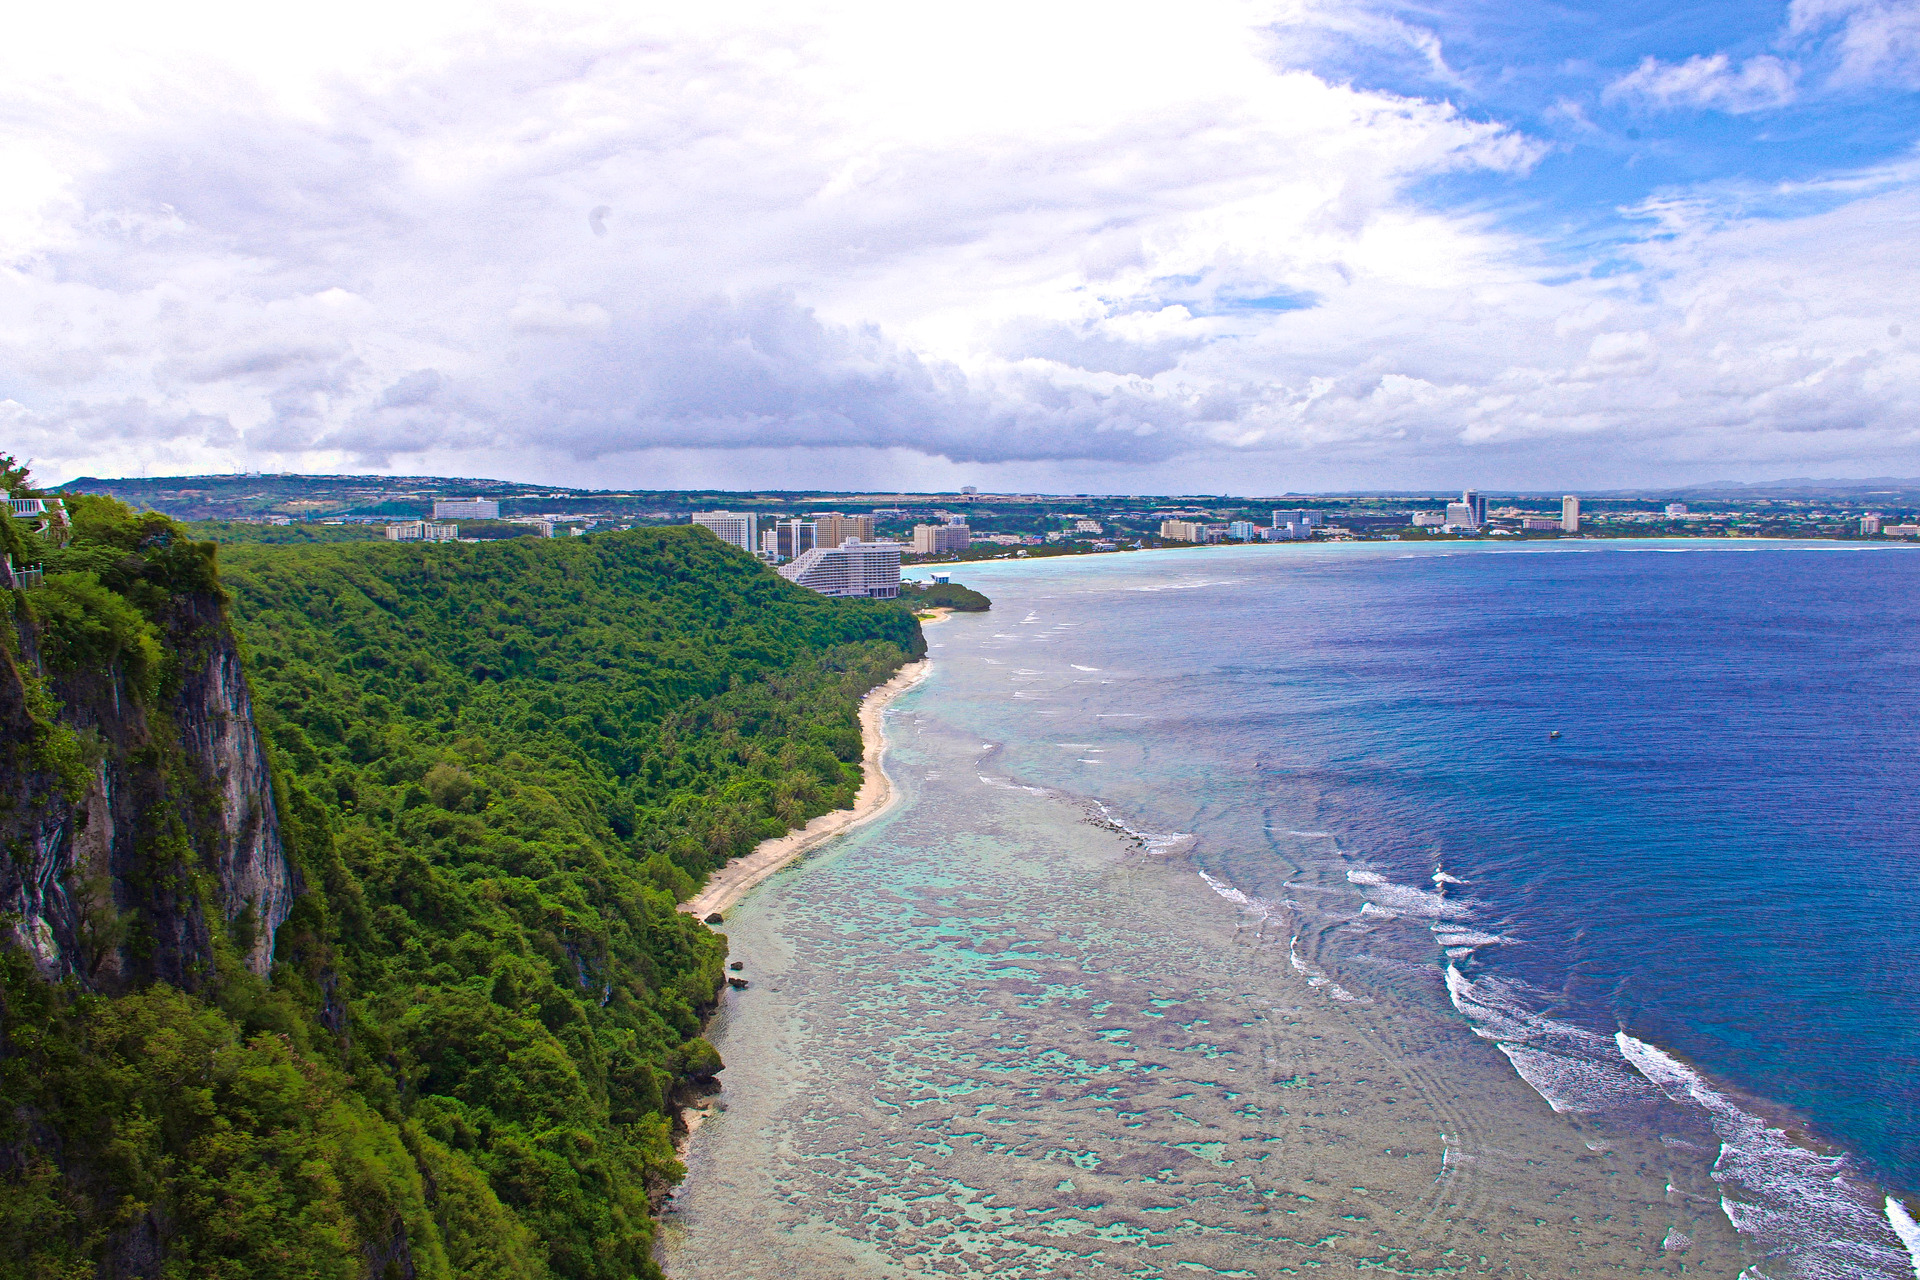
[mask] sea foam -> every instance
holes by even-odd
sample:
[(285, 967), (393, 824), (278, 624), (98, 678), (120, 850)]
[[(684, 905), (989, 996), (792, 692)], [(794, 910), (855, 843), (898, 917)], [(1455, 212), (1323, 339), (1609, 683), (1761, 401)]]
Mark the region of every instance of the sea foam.
[(1438, 893), (1395, 883), (1376, 872), (1363, 869), (1353, 869), (1346, 872), (1347, 881), (1365, 889), (1370, 902), (1395, 914), (1434, 919), (1454, 919), (1471, 913), (1472, 906), (1466, 902), (1447, 898)]
[(1913, 1262), (1916, 1278), (1920, 1280), (1920, 1225), (1901, 1202), (1889, 1195), (1886, 1199), (1886, 1213), (1891, 1227), (1908, 1252)]
[(1723, 1146), (1712, 1170), (1715, 1180), (1740, 1195), (1722, 1194), (1722, 1210), (1737, 1230), (1752, 1237), (1770, 1257), (1791, 1258), (1792, 1274), (1822, 1280), (1867, 1276), (1904, 1276), (1914, 1264), (1914, 1245), (1893, 1215), (1892, 1199), (1884, 1219), (1867, 1195), (1865, 1187), (1844, 1156), (1821, 1154), (1798, 1144), (1709, 1085), (1700, 1073), (1652, 1045), (1621, 1030), (1614, 1036), (1621, 1055), (1673, 1102), (1702, 1109)]
[(1659, 1095), (1634, 1073), (1605, 1037), (1571, 1023), (1541, 1015), (1534, 1010), (1550, 996), (1517, 980), (1486, 976), (1471, 981), (1451, 962), (1445, 972), (1446, 988), (1456, 1009), (1467, 1018), (1475, 1033), (1494, 1042), (1522, 1078), (1557, 1112), (1592, 1113), (1629, 1105), (1657, 1102)]

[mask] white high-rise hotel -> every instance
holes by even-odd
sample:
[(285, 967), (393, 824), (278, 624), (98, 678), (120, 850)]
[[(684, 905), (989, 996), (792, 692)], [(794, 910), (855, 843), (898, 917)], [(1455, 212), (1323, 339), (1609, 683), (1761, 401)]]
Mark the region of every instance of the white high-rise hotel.
[(898, 543), (882, 541), (864, 542), (850, 538), (838, 547), (816, 546), (776, 570), (782, 577), (823, 595), (892, 599), (899, 595), (902, 546)]
[(490, 520), (499, 518), (500, 504), (497, 500), (475, 498), (435, 498), (433, 505), (433, 519), (437, 521), (467, 519), (472, 520)]
[(692, 523), (707, 528), (723, 541), (753, 555), (755, 551), (756, 516), (751, 513), (734, 513), (723, 511), (693, 512)]

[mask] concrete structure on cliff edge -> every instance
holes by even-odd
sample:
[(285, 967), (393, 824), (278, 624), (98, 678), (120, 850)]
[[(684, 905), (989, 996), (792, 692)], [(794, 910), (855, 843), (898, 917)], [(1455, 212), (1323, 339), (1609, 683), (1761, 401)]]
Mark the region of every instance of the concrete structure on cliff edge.
[(823, 595), (883, 599), (898, 598), (900, 582), (901, 545), (893, 542), (864, 542), (850, 538), (838, 547), (817, 546), (776, 570), (782, 577)]

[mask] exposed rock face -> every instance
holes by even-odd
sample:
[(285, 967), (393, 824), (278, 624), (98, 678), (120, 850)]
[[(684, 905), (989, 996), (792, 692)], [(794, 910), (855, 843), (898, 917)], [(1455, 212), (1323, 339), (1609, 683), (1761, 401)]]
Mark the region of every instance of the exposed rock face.
[(298, 888), (283, 849), (267, 761), (253, 718), (251, 701), (233, 636), (217, 608), (197, 621), (207, 640), (204, 659), (184, 672), (175, 706), (181, 743), (216, 802), (213, 860), (219, 879), (221, 913), (232, 921), (251, 906), (257, 926), (248, 966), (263, 977), (272, 964), (274, 933), (289, 915)]
[[(210, 928), (248, 923), (241, 931), (249, 967), (263, 976), (272, 963), (274, 932), (290, 912), (299, 885), (283, 851), (268, 772), (235, 643), (217, 598), (183, 598), (168, 628), (169, 645), (179, 662), (179, 677), (155, 708), (141, 705), (118, 670), (64, 675), (42, 671), (30, 626), (20, 626), (17, 655), (0, 650), (0, 844), (0, 906), (16, 939), (48, 979), (72, 977), (103, 991), (159, 979), (189, 990), (200, 988), (213, 960)], [(37, 753), (26, 681), (37, 677), (60, 704), (58, 722), (79, 734), (92, 768), (77, 798)]]

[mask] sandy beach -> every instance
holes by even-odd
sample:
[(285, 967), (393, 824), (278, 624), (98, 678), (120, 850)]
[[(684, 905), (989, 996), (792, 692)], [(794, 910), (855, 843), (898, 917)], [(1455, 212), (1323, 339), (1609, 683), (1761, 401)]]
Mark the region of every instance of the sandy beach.
[[(716, 912), (723, 914), (737, 904), (751, 889), (787, 865), (840, 834), (856, 828), (885, 811), (895, 793), (882, 764), (885, 743), (881, 717), (891, 701), (923, 679), (930, 669), (931, 661), (924, 658), (901, 668), (890, 681), (870, 691), (862, 701), (859, 717), (863, 741), (863, 780), (853, 806), (818, 816), (799, 829), (761, 843), (752, 852), (715, 871), (700, 892), (678, 908), (701, 918)], [(923, 617), (923, 626), (943, 619), (945, 609)]]

